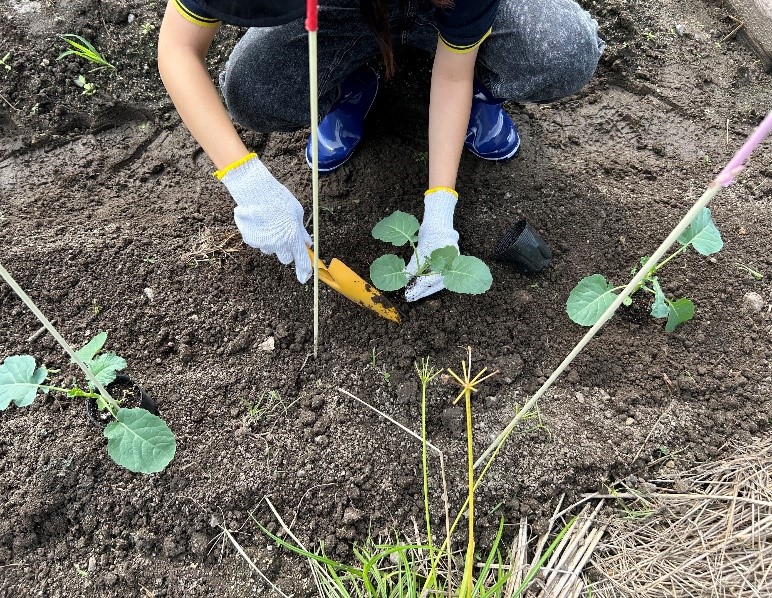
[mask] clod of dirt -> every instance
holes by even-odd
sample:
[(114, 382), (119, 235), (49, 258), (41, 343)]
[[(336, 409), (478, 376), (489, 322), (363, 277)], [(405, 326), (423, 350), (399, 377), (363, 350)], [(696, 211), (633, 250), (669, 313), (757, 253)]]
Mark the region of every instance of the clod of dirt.
[(760, 312), (764, 307), (766, 303), (763, 297), (759, 293), (755, 292), (749, 292), (744, 295), (742, 302), (744, 309), (751, 312)]

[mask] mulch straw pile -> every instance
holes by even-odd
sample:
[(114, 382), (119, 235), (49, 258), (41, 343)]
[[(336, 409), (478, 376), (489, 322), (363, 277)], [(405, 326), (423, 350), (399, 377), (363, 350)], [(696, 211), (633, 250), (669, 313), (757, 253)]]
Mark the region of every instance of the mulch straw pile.
[(614, 498), (623, 515), (606, 522), (605, 532), (584, 572), (584, 580), (595, 598), (629, 596), (640, 598), (671, 596), (727, 597), (735, 598), (772, 596), (772, 434), (757, 439), (753, 444), (738, 449), (733, 456), (723, 461), (703, 464), (689, 471), (644, 484), (622, 486), (620, 492), (592, 498)]

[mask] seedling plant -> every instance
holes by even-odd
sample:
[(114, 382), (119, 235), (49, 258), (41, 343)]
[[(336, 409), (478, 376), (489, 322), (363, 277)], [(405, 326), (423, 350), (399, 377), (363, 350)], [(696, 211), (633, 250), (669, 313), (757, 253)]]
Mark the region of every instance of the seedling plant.
[[(689, 320), (694, 316), (695, 308), (693, 301), (687, 298), (672, 299), (666, 296), (659, 281), (658, 272), (673, 259), (683, 254), (691, 247), (700, 254), (706, 256), (714, 254), (723, 248), (723, 241), (719, 231), (713, 222), (709, 208), (703, 208), (692, 222), (678, 238), (679, 248), (649, 270), (645, 277), (624, 301), (624, 305), (632, 305), (632, 297), (637, 291), (642, 291), (652, 296), (653, 300), (650, 313), (653, 318), (668, 318), (665, 327), (666, 331), (671, 332), (679, 325)], [(616, 298), (618, 293), (624, 286), (613, 286), (602, 274), (593, 274), (582, 279), (571, 292), (567, 301), (566, 309), (571, 320), (583, 326), (593, 326)], [(640, 259), (641, 267), (649, 260), (646, 256)], [(632, 269), (631, 274), (637, 273), (637, 267)]]
[(96, 91), (96, 87), (94, 83), (87, 81), (84, 75), (80, 75), (74, 81), (77, 86), (83, 89), (82, 94), (80, 95), (85, 95), (89, 96), (94, 94)]
[[(114, 420), (105, 427), (104, 434), (108, 441), (107, 450), (110, 457), (118, 464), (134, 472), (154, 473), (162, 470), (173, 458), (176, 448), (175, 437), (165, 422), (159, 417), (142, 408), (124, 408), (119, 400), (98, 393), (90, 383), (82, 386), (74, 382), (68, 387), (60, 387), (45, 383), (50, 373), (44, 365), (38, 366), (32, 355), (14, 355), (6, 357), (0, 367), (0, 410), (6, 410), (12, 403), (21, 408), (31, 405), (39, 393), (59, 392), (70, 398), (83, 398), (94, 399), (99, 410), (109, 412)], [(126, 367), (126, 360), (112, 352), (101, 352), (107, 337), (107, 332), (101, 332), (75, 353), (83, 361), (99, 383), (106, 386), (114, 382), (119, 372)]]
[(95, 47), (93, 44), (81, 36), (76, 34), (62, 34), (60, 36), (70, 47), (58, 56), (57, 61), (70, 55), (75, 55), (93, 63), (99, 65), (89, 72), (103, 69), (117, 70), (115, 66), (107, 61), (99, 51)]
[(410, 245), (416, 259), (417, 267), (415, 275), (408, 271), (404, 259), (394, 254), (383, 255), (375, 260), (370, 266), (370, 277), (376, 287), (382, 291), (395, 291), (405, 287), (414, 279), (434, 274), (441, 275), (445, 286), (448, 290), (459, 293), (480, 294), (488, 291), (492, 283), (492, 277), (488, 267), (481, 259), (471, 256), (461, 255), (456, 247), (450, 246), (435, 249), (426, 259), (421, 259), (417, 251), (419, 222), (415, 216), (401, 211), (395, 211), (375, 225), (372, 231), (373, 237), (398, 247)]

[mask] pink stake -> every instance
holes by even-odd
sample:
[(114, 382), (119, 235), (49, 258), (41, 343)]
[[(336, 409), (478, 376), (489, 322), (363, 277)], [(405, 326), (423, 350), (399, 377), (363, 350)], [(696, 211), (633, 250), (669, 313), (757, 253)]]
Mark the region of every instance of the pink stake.
[(752, 152), (764, 139), (772, 130), (772, 111), (770, 111), (766, 117), (747, 140), (713, 182), (726, 188), (733, 183), (735, 177), (744, 167), (746, 161)]

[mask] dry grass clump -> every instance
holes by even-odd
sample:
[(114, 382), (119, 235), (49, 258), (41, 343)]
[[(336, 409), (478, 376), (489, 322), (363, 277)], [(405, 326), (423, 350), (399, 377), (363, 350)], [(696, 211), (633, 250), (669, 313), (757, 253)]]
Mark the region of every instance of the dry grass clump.
[[(582, 577), (582, 572), (605, 533), (606, 526), (597, 523), (605, 503), (601, 499), (594, 507), (590, 504), (585, 504), (583, 509), (574, 519), (570, 528), (555, 546), (547, 561), (541, 566), (524, 593), (516, 596), (542, 598), (579, 598), (588, 594), (586, 579)], [(521, 521), (520, 532), (513, 543), (512, 549), (513, 561), (523, 563), (520, 569), (515, 568), (513, 579), (519, 583), (521, 572), (529, 569), (526, 556), (529, 550), (529, 542), (525, 531), (526, 521), (524, 517)], [(565, 525), (565, 513), (573, 511), (573, 506), (560, 513), (560, 503), (550, 522), (550, 529), (538, 538), (531, 566), (539, 561), (549, 539), (555, 535), (555, 525)], [(503, 594), (504, 598), (509, 598), (513, 594)]]
[(605, 535), (590, 562), (591, 568), (585, 573), (594, 580), (590, 585), (593, 597), (613, 597), (660, 598), (665, 596), (738, 598), (772, 596), (772, 435), (765, 435), (724, 461), (703, 464), (689, 471), (631, 489), (609, 495), (617, 500), (625, 516), (610, 521)]
[(242, 245), (241, 237), (238, 232), (230, 231), (226, 232), (216, 231), (203, 226), (199, 231), (197, 236), (192, 241), (192, 249), (181, 256), (183, 262), (192, 267), (196, 267), (202, 264), (208, 264), (218, 266), (233, 253), (239, 251)]

